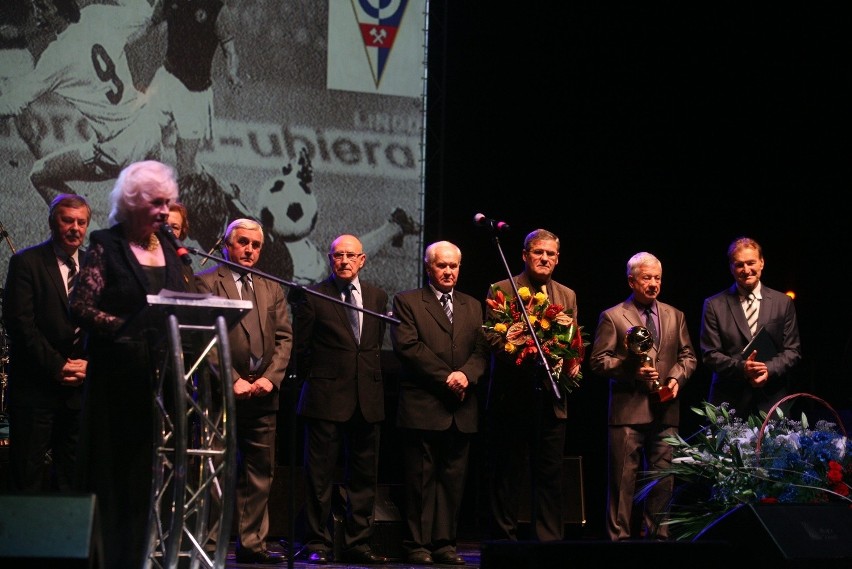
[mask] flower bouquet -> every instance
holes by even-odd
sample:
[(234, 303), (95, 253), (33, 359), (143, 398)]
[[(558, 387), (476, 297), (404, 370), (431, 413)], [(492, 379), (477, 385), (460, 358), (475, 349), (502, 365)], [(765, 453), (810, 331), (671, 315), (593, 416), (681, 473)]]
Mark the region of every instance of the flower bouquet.
[(795, 394), (783, 399), (767, 413), (762, 412), (760, 418), (753, 415), (743, 421), (727, 403), (716, 406), (705, 402), (701, 408), (691, 408), (696, 413), (707, 418), (708, 424), (687, 441), (678, 435), (665, 439), (673, 448), (673, 462), (667, 469), (645, 473), (651, 481), (639, 494), (643, 493), (657, 480), (670, 475), (675, 476), (677, 488), (667, 515), (671, 534), (679, 540), (695, 538), (734, 508), (746, 503), (815, 503), (837, 501), (852, 503), (850, 496), (850, 478), (852, 474), (852, 446), (836, 413), (837, 423), (819, 419), (812, 427), (803, 413), (800, 422), (785, 417), (777, 406), (793, 397), (805, 397), (823, 401), (810, 394)]
[(561, 373), (565, 365), (569, 370), (574, 364), (582, 362), (588, 341), (584, 339), (582, 328), (577, 325), (570, 311), (558, 304), (552, 304), (544, 292), (532, 293), (528, 287), (519, 287), (517, 297), (507, 297), (499, 287), (493, 286), (491, 298), (486, 299), (488, 320), (484, 324), (487, 333), (498, 334), (502, 340), (504, 352), (515, 356), (515, 365), (535, 364), (540, 361), (536, 344), (524, 319), (518, 302), (522, 302), (540, 346), (546, 357), (562, 388), (568, 393), (579, 387), (582, 373), (575, 377)]

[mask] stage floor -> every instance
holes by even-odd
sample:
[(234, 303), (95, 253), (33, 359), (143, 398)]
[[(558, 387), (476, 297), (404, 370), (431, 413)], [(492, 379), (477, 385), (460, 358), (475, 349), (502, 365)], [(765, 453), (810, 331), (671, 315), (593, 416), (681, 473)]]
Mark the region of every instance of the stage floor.
[[(322, 567), (330, 569), (352, 569), (386, 567), (396, 569), (422, 568), (422, 565), (413, 565), (406, 563), (402, 560), (396, 559), (385, 565), (358, 565), (332, 561), (328, 564), (323, 566), (311, 564), (298, 557), (291, 566), (300, 569)], [(457, 549), (457, 553), (466, 560), (466, 565), (460, 567), (471, 569), (480, 569), (480, 543), (460, 543)], [(251, 567), (261, 567), (262, 565), (239, 563), (235, 560), (234, 545), (232, 542), (224, 568), (233, 569)], [(284, 552), (284, 548), (270, 542), (269, 551)], [(286, 562), (278, 565), (272, 565), (272, 567), (286, 567), (290, 564)], [(436, 567), (450, 567), (446, 566), (436, 565)]]

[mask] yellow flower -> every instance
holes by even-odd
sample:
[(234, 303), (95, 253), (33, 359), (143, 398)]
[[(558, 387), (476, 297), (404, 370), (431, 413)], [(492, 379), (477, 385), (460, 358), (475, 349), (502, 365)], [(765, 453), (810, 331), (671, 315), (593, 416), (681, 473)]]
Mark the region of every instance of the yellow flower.
[(506, 332), (508, 328), (505, 323), (499, 323), (495, 324), (494, 329), (495, 331), (502, 334)]
[(537, 323), (537, 318), (536, 316), (532, 314), (528, 314), (530, 323), (531, 326), (535, 326), (536, 321)]
[(548, 298), (546, 294), (542, 292), (537, 292), (535, 295), (535, 303), (536, 305), (540, 305), (544, 304), (547, 300)]
[(541, 319), (539, 324), (542, 330), (549, 330), (551, 326), (550, 320), (546, 319)]
[(518, 289), (518, 294), (521, 299), (525, 302), (528, 301), (531, 296), (531, 293), (528, 287), (522, 287)]
[(511, 342), (507, 342), (504, 346), (504, 351), (509, 354), (510, 354), (514, 353), (517, 349), (517, 347), (513, 344)]

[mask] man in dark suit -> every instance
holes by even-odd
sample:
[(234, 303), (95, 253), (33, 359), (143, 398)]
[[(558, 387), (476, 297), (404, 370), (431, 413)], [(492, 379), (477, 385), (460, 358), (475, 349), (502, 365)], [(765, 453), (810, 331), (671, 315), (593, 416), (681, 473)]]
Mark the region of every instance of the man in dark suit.
[[(793, 381), (794, 370), (801, 360), (801, 347), (795, 306), (790, 296), (761, 284), (764, 261), (761, 246), (752, 238), (743, 237), (733, 240), (728, 249), (729, 270), (736, 281), (731, 287), (705, 300), (702, 312), (700, 339), (700, 347), (703, 363), (713, 371), (708, 401), (716, 405), (727, 401), (741, 419), (768, 410), (787, 394)], [(740, 354), (761, 327), (767, 332), (775, 348), (775, 354)], [(754, 333), (750, 327), (745, 312), (754, 310)]]
[[(556, 398), (550, 378), (539, 366), (515, 364), (516, 357), (505, 352), (505, 340), (502, 335), (485, 331), (492, 351), (491, 374), (486, 412), (490, 453), (489, 471), (490, 475), (491, 538), (498, 540), (517, 540), (519, 499), (532, 501), (532, 539), (540, 541), (556, 541), (564, 538), (564, 513), (562, 509), (562, 479), (567, 417), (567, 392)], [(560, 239), (550, 231), (538, 229), (526, 235), (522, 255), (525, 265), (523, 272), (513, 277), (516, 287), (545, 293), (552, 303), (560, 305), (577, 322), (576, 292), (552, 279), (553, 272), (559, 263)], [(528, 456), (532, 475), (532, 496), (520, 497), (521, 475)], [(487, 298), (491, 300), (497, 287), (508, 296), (515, 296), (510, 280), (506, 279), (490, 286)], [(580, 373), (580, 358), (565, 363), (561, 372), (575, 379)]]
[[(683, 313), (672, 306), (659, 301), (662, 275), (661, 263), (652, 253), (640, 252), (630, 258), (627, 264), (628, 286), (634, 291), (626, 300), (602, 312), (599, 319), (589, 363), (595, 373), (609, 378), (608, 443), (609, 448), (608, 489), (606, 528), (609, 538), (614, 541), (641, 537), (641, 532), (633, 534), (631, 523), (637, 479), (645, 464), (647, 470), (663, 470), (671, 464), (673, 448), (663, 439), (678, 432), (680, 413), (679, 393), (696, 368), (697, 362)], [(667, 539), (669, 534), (668, 525), (662, 524), (673, 487), (672, 476), (659, 480), (649, 492), (644, 504), (643, 517), (645, 537), (662, 540)], [(647, 353), (648, 361), (628, 348), (627, 331), (636, 326), (643, 326), (650, 331), (652, 342)]]
[[(332, 484), (342, 441), (344, 448), (345, 487), (347, 498), (342, 553), (345, 561), (356, 563), (387, 563), (386, 558), (373, 552), (368, 544), (373, 532), (374, 506), (376, 500), (380, 423), (385, 418), (384, 391), (380, 358), (385, 329), (383, 320), (298, 289), (290, 289), (294, 318), (297, 373), (303, 382), (296, 413), (305, 420), (304, 460), (306, 479), (306, 527), (304, 541), (308, 563), (325, 565), (330, 561), (333, 542), (328, 528), (331, 512)], [(346, 234), (338, 237), (332, 242), (328, 256), (332, 272), (329, 278), (308, 288), (322, 295), (346, 301), (376, 313), (385, 314), (389, 297), (386, 292), (359, 279), (357, 275), (367, 260), (361, 243), (355, 236)]]
[[(237, 445), (239, 454), (236, 504), (237, 536), (236, 561), (242, 563), (276, 564), (284, 561), (284, 556), (267, 550), (266, 541), (269, 529), (268, 503), (272, 487), (275, 459), (277, 414), (279, 407), (279, 391), (289, 363), (293, 339), (285, 295), (280, 284), (247, 272), (241, 273), (222, 263), (195, 276), (198, 292), (208, 292), (224, 298), (252, 300), (255, 306), (229, 333), (233, 369), (229, 371), (236, 403)], [(261, 224), (249, 219), (238, 219), (230, 223), (225, 233), (225, 258), (244, 267), (253, 267), (258, 261), (264, 240)]]
[(18, 492), (36, 492), (48, 490), (43, 484), (47, 459), (52, 461), (50, 489), (63, 492), (72, 491), (78, 445), (82, 390), (87, 366), (80, 335), (69, 316), (68, 297), (82, 257), (82, 248), (91, 217), (91, 209), (84, 197), (71, 194), (59, 194), (51, 203), (48, 216), (51, 238), (43, 243), (18, 252), (11, 257), (3, 299), (3, 322), (9, 337), (9, 357), (8, 409), (10, 433), (10, 490)]
[(438, 241), (425, 249), (424, 262), (429, 284), (424, 287), (396, 294), (393, 301), (393, 315), (402, 322), (391, 329), (391, 338), (395, 352), (402, 364), (396, 425), (402, 429), (405, 490), (405, 510), (408, 534), (404, 541), (408, 563), (423, 565), (438, 564), (462, 565), (466, 562), (456, 552), (458, 519), (465, 483), (471, 437), (478, 429), (477, 385), (487, 366), (488, 346), (482, 330), (482, 305), (475, 298), (455, 290), (461, 262), (461, 252), (457, 246), (447, 241)]

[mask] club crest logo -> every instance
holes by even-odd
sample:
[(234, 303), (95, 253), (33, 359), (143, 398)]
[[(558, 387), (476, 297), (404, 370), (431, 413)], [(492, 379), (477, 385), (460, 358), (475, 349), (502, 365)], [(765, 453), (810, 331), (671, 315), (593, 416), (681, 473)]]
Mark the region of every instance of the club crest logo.
[(408, 0), (352, 0), (352, 6), (373, 76), (374, 83), (378, 87), (380, 83), (388, 62), (408, 4)]

